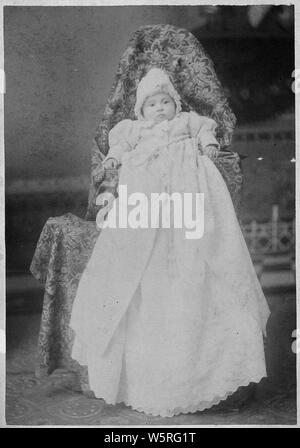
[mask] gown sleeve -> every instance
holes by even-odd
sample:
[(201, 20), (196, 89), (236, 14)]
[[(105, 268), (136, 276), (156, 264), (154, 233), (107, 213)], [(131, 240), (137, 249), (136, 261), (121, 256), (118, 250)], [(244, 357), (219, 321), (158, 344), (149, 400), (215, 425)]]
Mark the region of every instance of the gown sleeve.
[(215, 146), (218, 152), (220, 149), (220, 145), (216, 137), (216, 133), (217, 123), (212, 119), (208, 117), (199, 115), (195, 112), (191, 111), (189, 114), (189, 124), (191, 136), (192, 137), (196, 138), (198, 145), (204, 154), (206, 153), (206, 149), (211, 145)]
[(132, 120), (122, 120), (110, 130), (109, 135), (109, 150), (104, 160), (105, 161), (110, 158), (115, 158), (120, 164), (122, 161), (122, 157), (124, 153), (132, 149), (131, 145), (129, 142), (130, 136), (132, 129)]

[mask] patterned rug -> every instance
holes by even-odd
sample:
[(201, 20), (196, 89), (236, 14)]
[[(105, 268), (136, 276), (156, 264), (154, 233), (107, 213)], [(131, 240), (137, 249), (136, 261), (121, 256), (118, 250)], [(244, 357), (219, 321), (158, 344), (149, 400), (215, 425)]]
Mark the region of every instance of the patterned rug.
[(173, 425), (296, 425), (296, 393), (294, 384), (287, 384), (283, 387), (275, 383), (270, 379), (263, 380), (258, 387), (254, 398), (244, 408), (239, 410), (228, 406), (217, 406), (209, 410), (192, 414), (180, 415), (170, 418), (164, 418), (151, 416), (133, 410), (121, 404), (113, 406), (107, 404), (101, 399), (88, 398), (82, 394), (77, 377), (74, 373), (61, 370), (57, 370), (49, 376), (39, 379), (34, 376), (34, 368), (36, 360), (36, 343), (39, 326), (40, 315), (30, 315), (26, 316), (10, 316), (7, 320), (7, 338), (8, 342), (6, 366), (7, 370), (6, 383), (6, 421), (8, 425), (20, 426), (58, 425), (78, 426), (91, 425), (111, 426), (142, 425), (166, 426)]

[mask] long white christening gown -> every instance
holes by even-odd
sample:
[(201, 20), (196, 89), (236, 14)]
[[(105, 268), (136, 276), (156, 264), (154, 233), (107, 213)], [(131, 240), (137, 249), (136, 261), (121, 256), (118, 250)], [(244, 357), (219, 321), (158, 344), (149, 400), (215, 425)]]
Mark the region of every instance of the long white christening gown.
[[(210, 158), (197, 150), (198, 141), (203, 147), (211, 142), (215, 125), (215, 121), (192, 112), (181, 112), (173, 120), (156, 123), (125, 120), (110, 131), (110, 156), (118, 156), (122, 153), (119, 185), (127, 185), (127, 195), (137, 192), (144, 193), (149, 200), (152, 192), (204, 193), (204, 235), (198, 239), (186, 239), (186, 226), (179, 228), (106, 228), (101, 231), (90, 259), (80, 281), (74, 303), (70, 325), (76, 333), (72, 355), (80, 364), (88, 366), (90, 386), (96, 396), (111, 404), (122, 402), (148, 414), (166, 416), (206, 409), (224, 399), (238, 388), (261, 380), (266, 374), (263, 339), (269, 314), (269, 309), (257, 277), (235, 213), (230, 195), (222, 176)], [(175, 268), (170, 275), (170, 250)], [(115, 202), (117, 211), (120, 197)], [(129, 212), (137, 206), (128, 206)]]

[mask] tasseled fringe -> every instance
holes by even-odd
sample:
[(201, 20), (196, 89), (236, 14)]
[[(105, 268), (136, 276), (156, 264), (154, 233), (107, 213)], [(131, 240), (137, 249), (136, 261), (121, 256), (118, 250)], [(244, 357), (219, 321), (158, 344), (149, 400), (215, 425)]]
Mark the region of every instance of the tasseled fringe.
[[(169, 230), (168, 245), (168, 253), (167, 257), (168, 265), (168, 273), (169, 277), (174, 278), (178, 276), (179, 271), (177, 263), (175, 246), (174, 243), (174, 230), (172, 227)], [(170, 170), (168, 174), (168, 178), (167, 182), (165, 186), (165, 190), (170, 196), (171, 192), (171, 188), (170, 181), (171, 177)], [(172, 202), (170, 205), (170, 215), (171, 219), (174, 216)]]
[(176, 278), (179, 272), (176, 257), (175, 247), (174, 244), (170, 244), (168, 250), (168, 258), (167, 256), (168, 262), (168, 273), (171, 278)]

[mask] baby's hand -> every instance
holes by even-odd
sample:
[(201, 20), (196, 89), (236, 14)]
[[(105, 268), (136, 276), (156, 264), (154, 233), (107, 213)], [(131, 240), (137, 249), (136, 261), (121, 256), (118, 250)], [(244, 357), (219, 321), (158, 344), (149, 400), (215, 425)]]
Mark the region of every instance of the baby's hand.
[(204, 150), (204, 154), (211, 158), (216, 158), (219, 150), (218, 151), (218, 147), (215, 145), (207, 145)]
[(117, 159), (116, 159), (112, 157), (110, 158), (108, 158), (104, 163), (104, 165), (103, 163), (105, 169), (117, 169), (119, 164)]

